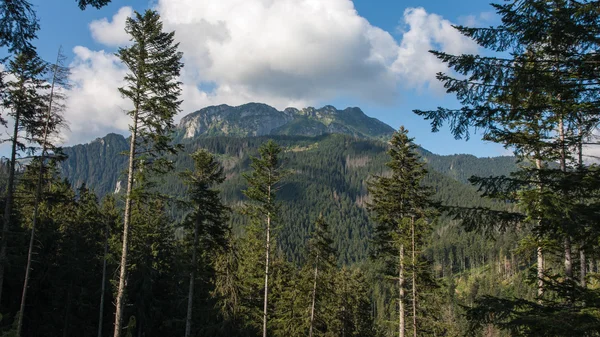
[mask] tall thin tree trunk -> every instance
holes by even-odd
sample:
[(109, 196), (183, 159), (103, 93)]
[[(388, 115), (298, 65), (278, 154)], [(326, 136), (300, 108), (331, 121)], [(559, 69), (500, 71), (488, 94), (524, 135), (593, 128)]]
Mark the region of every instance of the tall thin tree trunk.
[(402, 244), (400, 245), (399, 260), (399, 271), (398, 278), (399, 296), (398, 300), (399, 304), (399, 337), (405, 337), (405, 319), (404, 296), (405, 298), (404, 289), (404, 245)]
[(191, 266), (189, 287), (188, 298), (187, 313), (186, 324), (185, 337), (191, 336), (192, 321), (193, 305), (194, 291), (195, 275), (195, 271), (197, 262), (197, 257), (196, 252), (198, 248), (198, 237), (199, 225), (200, 219), (197, 217), (194, 230), (194, 241), (192, 253), (192, 259)]
[(129, 162), (126, 198), (122, 244), (122, 253), (120, 267), (119, 285), (116, 300), (116, 306), (114, 330), (114, 337), (121, 337), (126, 284), (127, 272), (128, 243), (130, 230), (130, 224), (132, 201), (131, 195), (133, 187), (135, 163), (136, 140), (137, 136), (139, 107), (136, 104), (136, 107), (133, 119), (133, 127), (130, 142)]
[(587, 284), (586, 283), (586, 267), (587, 267), (585, 251), (582, 244), (580, 247), (579, 251), (580, 255), (580, 286), (584, 288), (586, 288)]
[[(564, 258), (565, 278), (568, 280), (573, 280), (572, 261), (571, 239), (569, 234), (567, 234), (564, 240)], [(566, 164), (566, 154), (565, 133), (564, 119), (561, 115), (559, 122), (560, 151), (560, 165), (561, 171), (565, 172), (567, 171)]]
[[(28, 252), (28, 256), (26, 266), (25, 276), (19, 313), (17, 327), (17, 337), (20, 337), (23, 323), (28, 286), (30, 276), (33, 248), (35, 240), (35, 233), (39, 212), (39, 204), (41, 200), (44, 169), (44, 164), (47, 148), (47, 140), (49, 131), (49, 127), (52, 114), (52, 107), (54, 96), (54, 90), (57, 77), (58, 69), (56, 68), (54, 70), (45, 122), (42, 141), (42, 149), (40, 157), (39, 169), (34, 202), (34, 207)], [(17, 127), (18, 122), (15, 122), (15, 131), (14, 137), (15, 144), (18, 130)], [(61, 54), (60, 48), (57, 57), (57, 62), (55, 66), (58, 67)], [(14, 174), (14, 163), (11, 163), (12, 172), (10, 173)], [(15, 147), (13, 142), (13, 157), (15, 154)]]
[[(544, 292), (544, 264), (543, 249), (540, 241), (538, 238), (538, 245), (536, 253), (537, 255), (537, 287), (538, 303), (542, 304), (542, 299)], [(536, 167), (538, 171), (541, 170), (542, 166), (541, 160), (536, 158)], [(540, 182), (539, 191), (543, 190)], [(538, 157), (539, 158), (539, 154)]]
[(14, 188), (15, 172), (17, 145), (17, 140), (19, 128), (20, 116), (20, 111), (16, 111), (11, 150), (11, 157), (9, 167), (9, 173), (6, 192), (5, 208), (4, 212), (2, 234), (0, 252), (0, 304), (1, 302), (5, 269), (7, 261), (7, 247), (8, 241), (7, 237), (9, 232), (12, 212)]
[[(579, 249), (580, 257), (580, 286), (586, 289), (586, 265), (585, 244), (584, 240), (581, 240)], [(578, 168), (583, 170), (583, 143), (584, 139), (583, 138), (583, 134), (581, 124), (579, 128), (578, 149)]]
[(315, 310), (316, 295), (317, 285), (318, 265), (319, 257), (317, 253), (316, 259), (314, 275), (314, 279), (312, 297), (311, 309), (310, 324), (309, 333), (309, 337), (312, 337), (313, 335), (314, 316)]
[(103, 319), (104, 308), (106, 285), (107, 262), (108, 250), (109, 228), (109, 223), (110, 222), (106, 221), (105, 228), (105, 235), (104, 250), (103, 261), (102, 278), (101, 291), (99, 311), (98, 330), (98, 337), (102, 337)]
[(411, 224), (412, 246), (412, 300), (413, 322), (413, 337), (417, 337), (417, 325), (416, 308), (417, 304), (416, 293), (417, 295), (416, 286), (416, 265), (415, 242), (415, 230), (414, 217), (411, 217)]
[[(264, 293), (263, 320), (263, 337), (267, 337), (267, 321), (268, 299), (268, 278), (269, 274), (270, 252), (270, 233), (271, 217), (269, 213), (267, 217), (266, 242), (265, 270)], [(270, 194), (270, 186), (269, 188), (269, 196)]]
[(543, 251), (542, 247), (538, 244), (537, 251), (537, 276), (538, 282), (537, 280), (538, 289), (537, 287), (538, 302), (541, 303), (542, 299), (541, 299), (544, 293), (544, 262)]

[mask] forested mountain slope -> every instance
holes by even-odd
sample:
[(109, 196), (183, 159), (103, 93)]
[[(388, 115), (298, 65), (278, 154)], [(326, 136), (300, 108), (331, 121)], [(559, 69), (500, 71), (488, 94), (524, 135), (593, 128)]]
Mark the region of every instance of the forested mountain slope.
[[(282, 205), (278, 243), (289, 258), (297, 261), (302, 260), (306, 239), (318, 214), (322, 212), (332, 228), (336, 247), (340, 253), (340, 263), (352, 263), (366, 258), (370, 226), (365, 205), (368, 200), (366, 182), (370, 175), (383, 174), (387, 171), (384, 164), (387, 160), (386, 144), (381, 141), (362, 139), (340, 134), (327, 134), (315, 137), (295, 136), (271, 136), (285, 149), (284, 166), (291, 172), (279, 194)], [(110, 134), (90, 143), (64, 149), (69, 158), (62, 164), (62, 174), (76, 186), (84, 183), (100, 196), (120, 191), (124, 185), (122, 172), (125, 168), (125, 156), (119, 154), (127, 149), (127, 140), (120, 135)], [(486, 201), (478, 196), (474, 188), (464, 183), (468, 177), (474, 174), (506, 174), (516, 166), (512, 157), (481, 158), (465, 155), (441, 156), (422, 150), (422, 154), (430, 170), (425, 182), (434, 187), (438, 199), (446, 203), (476, 206)], [(198, 137), (184, 141), (185, 150), (174, 158), (178, 172), (191, 168), (192, 162), (188, 155), (200, 147), (218, 155), (225, 168), (227, 179), (222, 186), (222, 196), (227, 204), (238, 207), (244, 199), (241, 192), (246, 186), (241, 173), (249, 170), (250, 155), (255, 157), (257, 149), (269, 137)], [(176, 174), (170, 174), (164, 181), (162, 186), (170, 195), (183, 196), (184, 188)], [(239, 229), (244, 218), (234, 213), (234, 229)]]

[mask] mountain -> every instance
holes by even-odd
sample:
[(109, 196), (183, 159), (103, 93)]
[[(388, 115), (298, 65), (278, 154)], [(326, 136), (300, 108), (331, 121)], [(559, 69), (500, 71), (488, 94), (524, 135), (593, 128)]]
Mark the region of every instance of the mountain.
[(343, 110), (338, 110), (332, 106), (327, 106), (317, 109), (311, 107), (302, 109), (290, 108), (280, 111), (268, 105), (259, 103), (249, 103), (235, 107), (224, 105), (206, 107), (183, 117), (177, 128), (177, 140), (191, 139), (196, 137), (217, 136), (234, 136), (238, 137), (276, 135), (316, 136), (328, 133), (341, 133), (359, 138), (380, 139), (387, 139), (395, 131), (392, 127), (374, 118), (368, 117), (360, 108), (347, 108)]
[[(329, 222), (335, 238), (335, 245), (340, 253), (340, 263), (358, 262), (366, 257), (371, 225), (365, 205), (369, 200), (366, 183), (370, 176), (387, 172), (387, 144), (373, 135), (383, 135), (384, 126), (377, 132), (365, 125), (359, 128), (356, 121), (367, 118), (360, 110), (336, 110), (329, 107), (329, 114), (346, 125), (341, 132), (307, 136), (305, 130), (318, 130), (315, 125), (326, 117), (324, 108), (317, 110), (303, 109), (315, 117), (304, 116), (298, 111), (280, 112), (265, 105), (253, 104), (235, 108), (224, 106), (207, 108), (185, 117), (177, 131), (180, 136), (179, 142), (184, 145), (184, 151), (173, 157), (177, 171), (161, 179), (160, 190), (176, 197), (185, 196), (185, 188), (176, 173), (193, 167), (189, 154), (201, 147), (215, 154), (224, 166), (227, 179), (220, 187), (224, 201), (236, 209), (245, 199), (241, 191), (246, 188), (242, 173), (249, 171), (250, 156), (256, 156), (258, 147), (270, 137), (284, 148), (283, 160), (285, 167), (292, 172), (277, 196), (282, 203), (278, 244), (291, 260), (302, 261), (306, 240), (319, 213)], [(76, 186), (84, 183), (100, 196), (122, 192), (127, 157), (120, 154), (128, 149), (128, 140), (121, 135), (109, 134), (90, 143), (63, 149), (69, 157), (62, 165), (62, 174)], [(439, 156), (421, 148), (421, 154), (429, 170), (426, 183), (434, 188), (437, 199), (446, 203), (479, 206), (489, 202), (479, 197), (477, 190), (465, 182), (472, 175), (507, 174), (516, 168), (513, 157), (479, 158), (468, 155)], [(247, 219), (234, 212), (232, 219), (234, 230), (240, 231)], [(216, 125), (227, 126), (228, 133), (233, 130), (234, 120), (237, 129), (226, 136), (216, 129)], [(269, 135), (245, 136), (241, 130), (248, 133), (261, 133), (270, 128)], [(182, 211), (174, 208), (173, 215), (180, 218)], [(386, 125), (375, 120), (374, 126)], [(245, 118), (247, 122), (238, 122)]]

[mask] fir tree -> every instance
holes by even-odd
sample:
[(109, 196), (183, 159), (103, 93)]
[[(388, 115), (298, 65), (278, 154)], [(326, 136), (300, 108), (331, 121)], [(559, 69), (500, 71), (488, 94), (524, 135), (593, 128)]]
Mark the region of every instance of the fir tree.
[(272, 233), (275, 226), (279, 210), (279, 206), (276, 200), (276, 191), (279, 189), (281, 180), (286, 173), (281, 169), (281, 161), (279, 157), (282, 150), (273, 140), (269, 140), (259, 148), (259, 157), (253, 157), (251, 166), (253, 170), (250, 174), (244, 175), (249, 187), (243, 192), (251, 201), (246, 210), (251, 217), (253, 225), (252, 232), (260, 238), (261, 228), (264, 232), (265, 261), (264, 264), (264, 287), (262, 325), (263, 337), (267, 337), (268, 305), (269, 282), (271, 255), (271, 247), (274, 241)]
[(193, 307), (195, 282), (197, 276), (198, 262), (198, 255), (203, 257), (203, 264), (208, 264), (215, 259), (217, 252), (225, 248), (229, 229), (226, 224), (228, 208), (222, 204), (218, 191), (213, 189), (214, 186), (223, 182), (225, 178), (221, 164), (216, 161), (213, 155), (204, 150), (199, 150), (191, 155), (194, 161), (194, 171), (188, 171), (183, 175), (188, 188), (188, 195), (193, 206), (193, 210), (187, 217), (185, 222), (186, 230), (192, 238), (192, 254), (190, 268), (188, 300), (185, 335), (187, 337), (191, 336), (192, 332)]
[(173, 118), (179, 109), (180, 84), (177, 80), (182, 66), (181, 60), (182, 54), (177, 51), (178, 44), (174, 43), (174, 32), (168, 33), (164, 32), (159, 16), (156, 11), (148, 10), (143, 14), (136, 13), (126, 21), (126, 32), (131, 36), (132, 46), (119, 49), (117, 55), (130, 71), (125, 77), (126, 86), (119, 88), (122, 96), (132, 101), (133, 109), (126, 113), (132, 118), (126, 198), (124, 218), (123, 239), (118, 290), (116, 298), (116, 307), (114, 337), (120, 337), (122, 332), (123, 311), (125, 302), (125, 289), (127, 277), (131, 209), (133, 201), (134, 176), (140, 165), (140, 160), (145, 159), (144, 163), (150, 163), (159, 171), (167, 171), (170, 167), (169, 163), (159, 156), (165, 153), (173, 153), (176, 149), (170, 144), (173, 125)]
[(416, 150), (416, 146), (408, 136), (408, 132), (404, 127), (400, 127), (399, 131), (392, 136), (388, 153), (392, 160), (386, 164), (391, 171), (391, 176), (375, 176), (373, 181), (369, 182), (369, 190), (373, 200), (369, 206), (376, 224), (373, 233), (373, 242), (375, 246), (373, 257), (385, 262), (388, 275), (397, 275), (398, 289), (398, 330), (400, 336), (404, 336), (406, 327), (405, 318), (406, 259), (406, 250), (410, 250), (412, 258), (411, 263), (413, 291), (413, 329), (415, 335), (417, 330), (416, 319), (416, 259), (415, 250), (423, 245), (422, 240), (415, 241), (415, 223), (426, 223), (427, 209), (430, 205), (429, 198), (431, 194), (429, 189), (421, 184), (426, 172)]
[(315, 223), (315, 228), (308, 244), (309, 248), (309, 256), (308, 265), (314, 267), (314, 272), (313, 285), (311, 295), (311, 299), (309, 332), (309, 336), (312, 337), (314, 333), (313, 330), (318, 330), (315, 327), (319, 321), (319, 326), (325, 325), (323, 318), (315, 318), (316, 312), (324, 311), (320, 308), (316, 308), (321, 299), (325, 299), (327, 294), (333, 292), (331, 281), (331, 269), (335, 268), (337, 257), (334, 248), (332, 247), (333, 243), (327, 222), (324, 219), (321, 213)]
[(8, 71), (14, 78), (7, 82), (3, 107), (8, 110), (8, 114), (13, 118), (14, 125), (11, 137), (11, 152), (8, 173), (8, 181), (6, 187), (6, 197), (3, 221), (2, 238), (0, 246), (0, 301), (1, 298), (7, 260), (8, 233), (13, 225), (13, 213), (15, 178), (15, 167), (18, 153), (26, 150), (29, 143), (35, 136), (39, 136), (40, 117), (46, 112), (47, 100), (42, 91), (49, 89), (44, 77), (47, 70), (47, 64), (40, 59), (33, 50), (19, 54), (9, 62)]
[[(516, 212), (500, 212), (490, 209), (471, 210), (457, 213), (466, 225), (491, 230), (515, 228), (531, 225), (539, 244), (537, 248), (537, 271), (538, 305), (545, 308), (537, 319), (530, 319), (527, 299), (513, 301), (513, 309), (520, 308), (514, 316), (507, 316), (492, 298), (479, 302), (470, 318), (482, 319), (482, 311), (495, 317), (494, 324), (527, 335), (542, 335), (541, 331), (552, 331), (551, 316), (563, 310), (557, 302), (543, 296), (547, 288), (575, 308), (578, 290), (573, 279), (572, 241), (583, 241), (581, 228), (593, 228), (596, 224), (591, 219), (599, 215), (597, 205), (590, 200), (597, 192), (597, 168), (584, 167), (577, 158), (579, 145), (597, 126), (600, 119), (598, 93), (598, 15), (598, 1), (549, 1), (517, 0), (494, 5), (503, 22), (497, 27), (482, 28), (456, 27), (459, 31), (483, 47), (502, 54), (488, 56), (472, 55), (454, 55), (438, 52), (433, 53), (462, 76), (458, 78), (445, 74), (437, 74), (449, 93), (455, 93), (464, 107), (457, 109), (440, 108), (435, 111), (415, 111), (431, 121), (434, 132), (447, 122), (456, 138), (468, 138), (470, 129), (475, 127), (483, 131), (483, 138), (503, 144), (514, 151), (524, 163), (519, 171), (507, 177), (472, 178), (485, 196), (520, 205)], [(562, 242), (563, 279), (548, 275), (545, 269), (542, 242), (547, 239)], [(504, 306), (511, 300), (501, 300)]]

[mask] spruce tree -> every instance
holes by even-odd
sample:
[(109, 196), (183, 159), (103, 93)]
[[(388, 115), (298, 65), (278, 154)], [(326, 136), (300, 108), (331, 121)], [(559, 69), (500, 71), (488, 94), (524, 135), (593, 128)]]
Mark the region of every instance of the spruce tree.
[(431, 194), (430, 189), (422, 185), (422, 180), (427, 172), (416, 151), (416, 146), (408, 136), (408, 132), (403, 126), (392, 136), (388, 153), (392, 160), (385, 165), (391, 170), (391, 176), (375, 176), (373, 180), (369, 182), (369, 191), (372, 197), (372, 202), (368, 205), (375, 222), (373, 233), (374, 252), (372, 257), (385, 263), (385, 273), (390, 276), (397, 275), (398, 307), (398, 328), (399, 336), (404, 336), (406, 328), (405, 319), (406, 314), (405, 309), (406, 301), (405, 288), (407, 270), (406, 251), (410, 252), (412, 257), (409, 270), (413, 272), (412, 282), (413, 286), (413, 330), (415, 335), (417, 330), (416, 319), (416, 260), (415, 249), (422, 249), (422, 240), (416, 241), (414, 237), (415, 229), (415, 222), (427, 221), (428, 209), (431, 205), (429, 198)]
[(10, 53), (17, 53), (35, 51), (31, 41), (37, 38), (37, 32), (40, 28), (36, 14), (31, 3), (27, 0), (0, 0), (0, 47), (6, 47)]
[(47, 106), (47, 98), (43, 92), (48, 89), (48, 85), (44, 77), (47, 70), (47, 64), (40, 59), (34, 51), (17, 54), (8, 64), (8, 73), (14, 78), (6, 83), (5, 97), (2, 103), (3, 107), (8, 110), (8, 114), (13, 120), (14, 125), (11, 136), (8, 140), (11, 144), (11, 151), (8, 172), (8, 181), (6, 187), (6, 193), (5, 206), (3, 218), (2, 237), (0, 244), (0, 302), (7, 263), (7, 255), (8, 235), (13, 225), (13, 214), (15, 179), (15, 169), (18, 153), (25, 151), (32, 140), (39, 135), (40, 116), (44, 116)]
[(198, 255), (203, 258), (203, 264), (208, 264), (215, 260), (218, 251), (224, 250), (227, 242), (229, 228), (226, 223), (228, 208), (223, 205), (218, 191), (212, 187), (222, 183), (225, 179), (222, 166), (213, 156), (205, 150), (199, 150), (191, 155), (194, 162), (194, 170), (183, 173), (184, 180), (188, 187), (187, 193), (193, 208), (192, 212), (188, 215), (184, 223), (187, 236), (192, 238), (191, 256), (187, 309), (185, 336), (188, 337), (192, 335), (192, 325), (195, 281), (197, 276), (198, 262)]
[[(269, 140), (259, 148), (259, 157), (252, 157), (252, 161), (251, 168), (254, 170), (249, 174), (243, 174), (248, 186), (244, 193), (251, 201), (248, 205), (246, 212), (251, 216), (252, 222), (252, 227), (250, 231), (254, 235), (264, 238), (264, 288), (262, 322), (262, 333), (263, 337), (267, 337), (268, 305), (269, 281), (272, 245), (274, 241), (273, 234), (279, 211), (279, 205), (276, 199), (276, 193), (280, 186), (280, 183), (285, 174), (281, 167), (280, 155), (282, 150), (273, 140)], [(260, 235), (263, 231), (264, 236)]]
[[(448, 92), (456, 94), (463, 107), (457, 109), (438, 108), (434, 111), (414, 111), (430, 121), (435, 132), (446, 122), (456, 138), (468, 138), (472, 127), (482, 131), (483, 139), (497, 142), (512, 150), (522, 162), (520, 169), (510, 176), (471, 179), (485, 196), (520, 205), (515, 212), (504, 212), (485, 208), (456, 211), (466, 226), (494, 231), (499, 229), (531, 227), (537, 239), (537, 275), (538, 301), (535, 305), (524, 299), (514, 300), (488, 298), (471, 311), (471, 319), (497, 318), (491, 322), (513, 332), (518, 331), (525, 335), (542, 335), (548, 331), (558, 331), (552, 323), (553, 315), (560, 316), (561, 304), (544, 295), (546, 288), (571, 306), (568, 313), (576, 326), (588, 318), (580, 308), (596, 305), (593, 300), (580, 304), (581, 292), (594, 296), (586, 288), (578, 289), (573, 278), (572, 242), (582, 242), (591, 232), (587, 229), (596, 227), (600, 209), (591, 201), (597, 193), (598, 171), (596, 167), (580, 165), (580, 145), (596, 128), (600, 119), (598, 93), (598, 23), (600, 19), (597, 1), (553, 1), (516, 0), (493, 5), (502, 20), (500, 26), (485, 28), (456, 27), (460, 32), (491, 52), (485, 55), (454, 55), (438, 52), (432, 52), (461, 76), (438, 73)], [(562, 257), (564, 264), (562, 275), (549, 275), (545, 267), (542, 243), (547, 240), (562, 242)], [(587, 329), (569, 327), (564, 331), (576, 336)], [(502, 316), (511, 305), (516, 311), (515, 315)], [(534, 319), (529, 315), (536, 310), (540, 315)]]
[(318, 330), (316, 322), (320, 322), (319, 326), (324, 324), (323, 318), (316, 317), (317, 313), (323, 311), (321, 308), (315, 307), (320, 304), (322, 298), (325, 299), (327, 294), (333, 293), (333, 286), (331, 282), (331, 269), (336, 267), (337, 255), (333, 247), (333, 241), (330, 233), (329, 226), (321, 213), (315, 223), (314, 231), (308, 243), (309, 251), (308, 265), (313, 267), (314, 271), (313, 283), (311, 295), (311, 299), (309, 327), (309, 337), (313, 337), (314, 330)]
[(69, 71), (64, 65), (64, 56), (59, 48), (56, 63), (49, 66), (51, 77), (49, 92), (45, 103), (47, 106), (36, 114), (31, 120), (31, 136), (29, 141), (38, 144), (41, 149), (41, 154), (37, 157), (39, 168), (32, 219), (31, 232), (22, 298), (18, 320), (17, 335), (20, 336), (26, 300), (35, 236), (36, 225), (38, 221), (39, 206), (42, 196), (42, 188), (45, 162), (48, 155), (52, 155), (57, 159), (61, 158), (60, 150), (51, 142), (63, 124), (63, 120), (61, 114), (65, 97), (60, 91), (68, 87), (67, 79)]
[(175, 153), (175, 148), (170, 144), (173, 126), (173, 118), (179, 111), (180, 102), (178, 98), (181, 90), (178, 78), (182, 65), (181, 60), (182, 54), (177, 51), (178, 44), (174, 42), (174, 32), (163, 32), (163, 25), (157, 12), (149, 9), (143, 14), (135, 12), (132, 17), (127, 19), (125, 31), (131, 36), (132, 45), (124, 48), (120, 48), (117, 55), (129, 70), (125, 78), (126, 86), (119, 88), (122, 96), (132, 101), (133, 109), (126, 113), (132, 118), (130, 128), (131, 132), (127, 183), (120, 269), (118, 292), (116, 296), (116, 307), (114, 337), (121, 337), (127, 275), (131, 211), (134, 194), (134, 175), (143, 163), (147, 170), (152, 168), (145, 164), (151, 164), (156, 171), (164, 172), (170, 169), (169, 162), (160, 156), (165, 153)]

